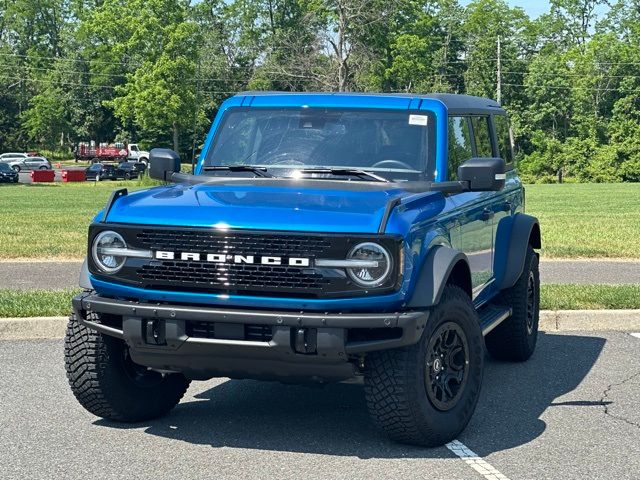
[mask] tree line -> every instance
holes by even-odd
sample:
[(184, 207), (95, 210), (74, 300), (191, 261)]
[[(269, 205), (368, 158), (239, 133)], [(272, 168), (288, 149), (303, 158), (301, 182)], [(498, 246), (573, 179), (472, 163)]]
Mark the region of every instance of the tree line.
[(78, 141), (134, 141), (149, 146), (171, 146), (189, 159), (193, 148), (200, 145), (221, 101), (241, 90), (397, 92), (401, 93), (452, 92), (498, 98), (510, 113), (520, 170), (531, 181), (640, 181), (640, 0), (551, 0), (548, 12), (532, 20), (522, 9), (510, 7), (504, 0), (475, 0), (465, 5), (456, 0), (109, 0), (0, 0), (0, 150), (67, 149)]

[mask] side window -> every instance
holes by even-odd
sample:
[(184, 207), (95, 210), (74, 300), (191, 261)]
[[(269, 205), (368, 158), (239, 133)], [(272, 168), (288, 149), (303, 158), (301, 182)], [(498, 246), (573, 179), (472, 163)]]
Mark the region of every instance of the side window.
[(493, 121), (498, 143), (498, 149), (500, 157), (504, 159), (506, 163), (511, 163), (513, 160), (513, 149), (510, 132), (508, 118), (504, 115), (493, 115)]
[(472, 151), (471, 134), (467, 117), (449, 117), (448, 138), (448, 180), (452, 181), (457, 179), (457, 168), (464, 162), (473, 156)]
[(492, 145), (489, 127), (489, 116), (473, 116), (471, 119), (476, 149), (475, 157), (493, 157)]

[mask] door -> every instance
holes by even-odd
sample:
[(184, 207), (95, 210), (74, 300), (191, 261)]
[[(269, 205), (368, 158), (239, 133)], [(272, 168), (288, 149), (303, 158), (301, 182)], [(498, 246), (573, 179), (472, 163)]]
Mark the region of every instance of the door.
[(42, 165), (38, 159), (30, 157), (24, 160), (24, 168), (30, 170), (36, 170), (38, 169), (40, 165)]
[[(494, 213), (492, 206), (494, 192), (465, 192), (454, 196), (453, 200), (459, 212), (458, 216), (460, 223), (460, 248), (468, 257), (471, 272), (474, 298), (493, 277), (493, 221)], [(457, 180), (457, 167), (465, 161), (473, 157), (493, 157), (488, 117), (480, 116), (455, 116), (449, 118), (449, 164), (448, 172), (449, 180)]]

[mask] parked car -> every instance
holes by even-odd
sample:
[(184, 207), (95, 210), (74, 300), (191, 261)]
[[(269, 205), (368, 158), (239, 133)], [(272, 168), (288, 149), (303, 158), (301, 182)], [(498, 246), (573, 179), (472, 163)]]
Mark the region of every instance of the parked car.
[[(181, 400), (191, 381), (222, 377), (306, 383), (363, 380), (366, 404), (374, 421), (396, 441), (424, 446), (439, 446), (455, 439), (470, 421), (480, 396), (486, 351), (498, 360), (525, 361), (534, 353), (538, 331), (540, 282), (537, 250), (542, 246), (538, 219), (524, 213), (524, 188), (512, 164), (513, 155), (507, 112), (494, 100), (463, 95), (258, 93), (252, 92), (231, 97), (220, 106), (194, 174), (180, 173), (180, 155), (164, 148), (150, 151), (150, 177), (171, 184), (129, 193), (125, 188), (114, 192), (102, 214), (88, 227), (88, 253), (80, 275), (81, 292), (73, 299), (65, 346), (66, 373), (75, 397), (89, 412), (112, 421), (143, 423), (166, 414)], [(502, 382), (495, 405), (503, 401), (504, 392), (529, 379), (502, 366), (490, 369), (491, 382)]]
[(15, 171), (6, 163), (0, 161), (0, 183), (18, 183), (19, 179), (19, 174)]
[(142, 162), (123, 162), (118, 165), (116, 170), (116, 174), (118, 178), (122, 178), (126, 180), (134, 179), (138, 178), (141, 174), (140, 169), (137, 164)]
[(52, 165), (46, 158), (42, 157), (32, 157), (26, 156), (21, 158), (11, 158), (4, 161), (7, 164), (16, 172), (34, 170), (52, 170)]
[(26, 153), (9, 152), (7, 153), (0, 154), (0, 162), (3, 162), (16, 159), (27, 158), (29, 155)]
[(103, 180), (116, 180), (118, 179), (116, 166), (108, 164), (96, 163), (93, 164), (85, 170), (86, 180), (102, 181)]

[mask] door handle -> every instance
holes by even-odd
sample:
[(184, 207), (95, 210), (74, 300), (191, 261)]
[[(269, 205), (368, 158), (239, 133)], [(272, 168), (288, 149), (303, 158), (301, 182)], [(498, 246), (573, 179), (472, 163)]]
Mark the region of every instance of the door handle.
[(484, 208), (481, 216), (482, 220), (485, 221), (489, 220), (495, 216), (495, 214), (492, 210), (488, 208)]

